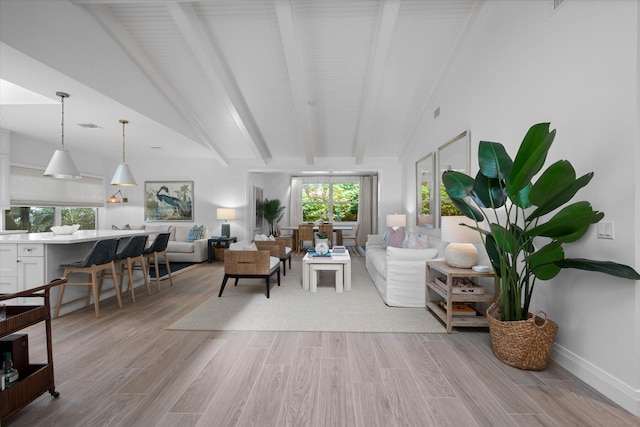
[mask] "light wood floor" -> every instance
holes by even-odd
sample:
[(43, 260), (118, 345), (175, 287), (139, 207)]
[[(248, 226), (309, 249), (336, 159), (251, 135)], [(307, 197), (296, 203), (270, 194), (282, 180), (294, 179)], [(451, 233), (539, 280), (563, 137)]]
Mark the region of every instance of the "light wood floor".
[[(468, 331), (452, 334), (405, 334), (313, 332), (237, 332), (171, 331), (166, 328), (219, 290), (222, 263), (206, 264), (175, 276), (173, 288), (163, 281), (161, 293), (136, 292), (136, 303), (131, 303), (129, 294), (123, 296), (124, 309), (119, 309), (113, 300), (101, 304), (101, 318), (95, 320), (92, 307), (53, 320), (55, 377), (60, 399), (54, 399), (47, 393), (2, 424), (8, 426), (229, 426), (233, 425), (282, 426), (639, 426), (639, 420), (612, 403), (553, 363), (546, 371), (535, 373), (510, 368), (492, 357), (487, 331)], [(41, 326), (29, 329), (31, 363), (44, 360), (44, 340)], [(270, 297), (277, 298), (277, 288)]]

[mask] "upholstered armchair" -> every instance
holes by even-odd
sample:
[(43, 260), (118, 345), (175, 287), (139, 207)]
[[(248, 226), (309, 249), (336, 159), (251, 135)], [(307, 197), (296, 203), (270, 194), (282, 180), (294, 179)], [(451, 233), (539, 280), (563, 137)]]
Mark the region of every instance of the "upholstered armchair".
[(286, 261), (289, 260), (289, 268), (291, 271), (291, 257), (292, 255), (291, 238), (277, 237), (276, 240), (253, 240), (259, 250), (266, 250), (270, 251), (271, 256), (277, 257), (282, 262), (283, 274), (286, 277)]
[(264, 278), (266, 283), (266, 297), (269, 298), (270, 294), (270, 279), (272, 275), (277, 274), (277, 285), (280, 286), (280, 262), (279, 258), (272, 256), (269, 250), (236, 250), (226, 249), (224, 253), (224, 267), (225, 273), (219, 294), (221, 296), (229, 278), (235, 278), (235, 285), (237, 285), (239, 278)]

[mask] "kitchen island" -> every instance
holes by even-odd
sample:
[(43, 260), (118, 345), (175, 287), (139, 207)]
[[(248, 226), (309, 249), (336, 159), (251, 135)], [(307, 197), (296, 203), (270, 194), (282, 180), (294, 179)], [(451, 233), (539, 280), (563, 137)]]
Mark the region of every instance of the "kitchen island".
[[(95, 242), (99, 240), (110, 239), (121, 239), (123, 245), (132, 236), (150, 234), (144, 230), (79, 230), (72, 234), (66, 235), (57, 235), (52, 232), (44, 233), (12, 234), (0, 235), (0, 294), (11, 294), (40, 286), (62, 276), (64, 270), (59, 266), (64, 263), (76, 262), (84, 259)], [(65, 294), (65, 299), (75, 299), (83, 296), (84, 289), (69, 288)], [(82, 301), (63, 306), (62, 314), (84, 307)], [(100, 299), (108, 298), (115, 294), (112, 286), (106, 285)], [(52, 288), (51, 293), (51, 301), (57, 301), (58, 288)], [(7, 304), (26, 304), (22, 299), (8, 301)], [(80, 278), (70, 277), (74, 281), (81, 281)], [(50, 308), (55, 311), (55, 305)]]

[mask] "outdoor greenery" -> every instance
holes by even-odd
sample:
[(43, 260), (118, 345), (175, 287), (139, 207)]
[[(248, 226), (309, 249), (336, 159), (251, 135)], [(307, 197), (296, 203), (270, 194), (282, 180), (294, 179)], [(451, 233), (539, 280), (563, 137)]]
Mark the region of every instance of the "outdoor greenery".
[[(587, 185), (593, 177), (592, 172), (576, 178), (576, 172), (569, 161), (561, 160), (551, 164), (533, 183), (534, 179), (542, 169), (556, 132), (549, 130), (549, 123), (540, 123), (531, 127), (524, 138), (513, 161), (501, 143), (480, 141), (478, 155), (480, 169), (475, 178), (457, 171), (444, 171), (442, 179), (453, 204), (466, 216), (476, 221), (474, 229), (481, 233), (496, 276), (501, 280), (499, 302), (506, 321), (515, 320), (526, 320), (536, 280), (554, 279), (563, 268), (573, 268), (604, 273), (614, 276), (634, 280), (640, 279), (640, 274), (628, 266), (612, 262), (565, 258), (563, 244), (577, 241), (585, 234), (590, 226), (598, 222), (604, 217), (604, 213), (593, 210), (589, 202), (579, 201), (565, 206), (581, 188)], [(489, 230), (477, 226), (485, 220), (489, 222)]]
[(258, 202), (257, 207), (257, 211), (262, 214), (269, 224), (270, 230), (270, 235), (276, 235), (275, 231), (276, 225), (282, 218), (284, 214), (285, 208), (281, 203), (279, 199), (271, 199), (265, 198), (262, 202)]
[(304, 184), (302, 192), (302, 200), (303, 222), (314, 222), (320, 219), (326, 222), (357, 221), (359, 197), (359, 184), (355, 183), (336, 183), (332, 184), (326, 183), (312, 184)]
[[(50, 231), (51, 226), (55, 225), (55, 207), (30, 207), (12, 207), (5, 212), (5, 226), (7, 230), (25, 230), (31, 233), (44, 232)], [(92, 230), (96, 229), (96, 212), (94, 208), (62, 207), (60, 212), (61, 214), (61, 225), (67, 225), (80, 224), (80, 230)]]

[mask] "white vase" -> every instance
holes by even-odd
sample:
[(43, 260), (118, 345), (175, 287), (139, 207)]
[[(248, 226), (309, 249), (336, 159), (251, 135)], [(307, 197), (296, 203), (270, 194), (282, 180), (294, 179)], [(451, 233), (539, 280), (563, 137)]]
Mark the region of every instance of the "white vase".
[(328, 239), (316, 239), (316, 243), (315, 248), (317, 253), (321, 255), (325, 255), (328, 251), (329, 250)]

